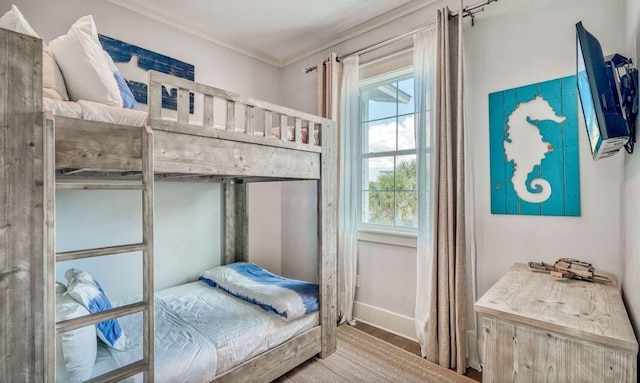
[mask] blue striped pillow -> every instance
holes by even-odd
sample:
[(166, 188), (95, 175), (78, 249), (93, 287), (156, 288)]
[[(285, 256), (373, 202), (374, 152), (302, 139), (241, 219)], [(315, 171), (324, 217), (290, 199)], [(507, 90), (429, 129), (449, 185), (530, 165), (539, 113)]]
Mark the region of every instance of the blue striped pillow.
[[(112, 305), (100, 285), (89, 273), (73, 268), (65, 271), (65, 277), (68, 281), (67, 294), (76, 301), (82, 305), (91, 313), (95, 313), (111, 309)], [(131, 347), (130, 343), (116, 319), (112, 319), (96, 324), (98, 336), (108, 346), (118, 350), (125, 350)]]

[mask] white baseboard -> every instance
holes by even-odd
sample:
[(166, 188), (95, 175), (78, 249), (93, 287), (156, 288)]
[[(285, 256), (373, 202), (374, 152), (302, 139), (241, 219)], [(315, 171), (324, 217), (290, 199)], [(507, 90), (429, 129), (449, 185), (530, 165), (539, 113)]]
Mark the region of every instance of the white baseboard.
[(356, 301), (354, 304), (354, 311), (353, 315), (356, 320), (384, 330), (410, 340), (416, 341), (414, 318), (409, 317)]

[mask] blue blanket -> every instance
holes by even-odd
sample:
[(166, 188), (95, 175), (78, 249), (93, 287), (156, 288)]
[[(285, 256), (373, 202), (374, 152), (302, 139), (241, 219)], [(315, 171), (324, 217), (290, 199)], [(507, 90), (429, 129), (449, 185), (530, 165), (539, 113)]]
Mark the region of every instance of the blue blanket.
[(318, 310), (319, 301), (318, 294), (318, 285), (307, 282), (285, 278), (271, 273), (252, 263), (240, 262), (217, 267), (201, 273), (200, 279), (213, 287), (218, 287), (233, 295), (250, 302), (262, 306), (265, 310), (273, 312), (285, 320), (292, 320)]

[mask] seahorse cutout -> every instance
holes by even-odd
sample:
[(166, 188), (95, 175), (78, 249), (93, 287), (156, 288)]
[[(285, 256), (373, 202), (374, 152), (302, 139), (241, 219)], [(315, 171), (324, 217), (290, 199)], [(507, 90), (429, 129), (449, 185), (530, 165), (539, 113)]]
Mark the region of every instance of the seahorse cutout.
[(544, 202), (551, 196), (552, 190), (550, 183), (542, 178), (537, 178), (531, 181), (530, 186), (535, 192), (529, 191), (526, 184), (527, 177), (536, 165), (539, 165), (546, 155), (553, 148), (548, 142), (544, 142), (537, 126), (532, 124), (531, 121), (540, 120), (549, 120), (559, 123), (563, 122), (567, 117), (557, 115), (547, 101), (538, 95), (530, 101), (519, 104), (508, 117), (506, 137), (503, 143), (507, 160), (514, 162), (514, 170), (511, 181), (518, 197), (527, 202), (534, 203)]
[[(118, 68), (123, 75), (128, 81), (132, 81), (144, 84), (148, 84), (148, 70), (144, 69), (139, 66), (139, 56), (136, 54), (132, 54), (130, 61), (126, 62), (119, 62), (115, 63)], [(169, 97), (173, 97), (172, 90), (177, 88), (165, 84), (161, 84), (163, 85), (162, 91)]]

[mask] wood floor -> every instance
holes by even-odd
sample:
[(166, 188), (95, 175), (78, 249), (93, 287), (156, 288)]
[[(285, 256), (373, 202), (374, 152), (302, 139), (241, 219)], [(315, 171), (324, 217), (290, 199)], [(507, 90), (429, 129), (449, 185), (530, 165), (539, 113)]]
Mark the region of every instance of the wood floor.
[[(373, 336), (396, 346), (419, 356), (421, 356), (420, 346), (417, 342), (401, 337), (378, 328), (358, 321), (354, 327)], [(482, 373), (469, 367), (465, 376), (482, 383)]]

